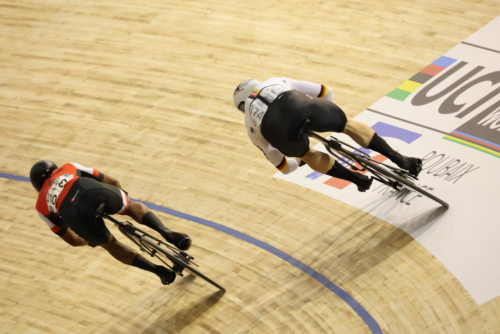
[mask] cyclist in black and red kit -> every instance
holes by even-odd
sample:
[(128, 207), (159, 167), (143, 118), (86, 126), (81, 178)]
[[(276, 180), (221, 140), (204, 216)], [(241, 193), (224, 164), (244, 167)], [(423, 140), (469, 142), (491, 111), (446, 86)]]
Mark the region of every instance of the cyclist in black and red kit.
[(139, 223), (149, 227), (158, 232), (169, 242), (182, 250), (187, 250), (191, 244), (191, 239), (185, 234), (171, 231), (163, 225), (153, 212), (149, 211), (144, 204), (130, 201), (126, 192), (121, 189), (120, 183), (109, 175), (105, 175), (94, 169), (85, 167), (75, 163), (67, 163), (58, 168), (52, 161), (43, 160), (34, 164), (30, 172), (30, 179), (33, 186), (39, 193), (36, 205), (37, 212), (53, 232), (69, 244), (73, 246), (100, 246), (109, 252), (113, 257), (121, 262), (156, 274), (164, 285), (174, 282), (176, 276), (174, 272), (165, 267), (156, 265), (143, 257), (133, 249), (118, 241), (107, 229), (102, 218), (96, 216), (98, 208), (101, 204), (105, 204), (104, 211), (108, 214), (126, 214)]

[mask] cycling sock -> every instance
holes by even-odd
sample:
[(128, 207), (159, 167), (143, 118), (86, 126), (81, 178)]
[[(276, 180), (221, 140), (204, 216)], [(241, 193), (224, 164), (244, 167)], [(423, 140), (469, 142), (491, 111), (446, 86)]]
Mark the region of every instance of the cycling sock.
[(358, 184), (361, 182), (366, 182), (369, 178), (366, 176), (356, 172), (349, 170), (343, 166), (336, 160), (333, 166), (326, 174), (330, 176), (342, 179)]
[(377, 152), (380, 153), (388, 158), (397, 165), (400, 166), (403, 162), (403, 156), (397, 152), (392, 149), (377, 133), (375, 133), (368, 147), (368, 148)]
[(157, 275), (159, 275), (162, 273), (162, 269), (163, 267), (154, 264), (139, 254), (137, 254), (133, 261), (131, 265), (135, 267), (139, 268), (143, 270), (148, 271)]
[(150, 211), (144, 215), (140, 223), (158, 232), (163, 236), (170, 235), (172, 231), (167, 228), (163, 224), (157, 217), (153, 212)]

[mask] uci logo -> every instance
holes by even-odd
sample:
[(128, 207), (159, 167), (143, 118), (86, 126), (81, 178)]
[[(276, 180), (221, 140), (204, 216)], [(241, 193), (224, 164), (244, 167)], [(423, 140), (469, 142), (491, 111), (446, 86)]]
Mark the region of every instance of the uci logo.
[[(487, 70), (486, 66), (476, 66), (467, 62), (443, 56), (428, 66), (386, 96), (403, 101), (417, 90), (409, 103), (414, 107), (421, 107), (430, 112), (427, 117), (435, 117), (439, 114), (453, 116), (457, 119), (471, 118), (465, 121), (443, 138), (495, 156), (500, 158), (500, 71)], [(428, 84), (422, 85), (431, 79), (435, 78)], [(489, 65), (498, 68), (493, 63)], [(448, 70), (436, 76), (446, 69)]]

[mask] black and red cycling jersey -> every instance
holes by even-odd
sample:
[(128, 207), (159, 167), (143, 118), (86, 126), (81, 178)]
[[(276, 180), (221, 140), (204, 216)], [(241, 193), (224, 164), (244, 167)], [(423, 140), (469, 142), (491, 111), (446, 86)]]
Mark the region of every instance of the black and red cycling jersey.
[[(40, 190), (36, 204), (36, 210), (40, 216), (53, 232), (59, 235), (63, 235), (67, 231), (67, 226), (59, 214), (60, 205), (65, 199), (72, 186), (78, 178), (85, 177), (92, 178), (100, 182), (104, 179), (104, 175), (97, 170), (92, 168), (88, 168), (76, 163), (67, 163), (56, 169), (47, 180), (44, 181)], [(119, 213), (123, 214), (128, 210), (128, 197), (123, 192), (124, 207)]]

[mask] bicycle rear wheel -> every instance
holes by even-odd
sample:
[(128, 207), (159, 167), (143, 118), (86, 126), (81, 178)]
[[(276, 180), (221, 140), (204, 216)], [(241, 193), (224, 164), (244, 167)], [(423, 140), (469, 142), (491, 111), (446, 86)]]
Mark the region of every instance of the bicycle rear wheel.
[(368, 170), (372, 169), (381, 174), (387, 177), (403, 184), (408, 187), (425, 196), (437, 202), (448, 209), (450, 205), (446, 202), (433, 195), (417, 186), (412, 182), (405, 178), (396, 174), (381, 166), (368, 160), (361, 156), (356, 155), (356, 160), (366, 166)]
[(185, 268), (197, 276), (203, 279), (214, 286), (221, 290), (225, 292), (226, 289), (202, 273), (198, 270), (194, 268), (190, 262), (181, 255), (181, 253), (177, 254), (174, 254), (164, 249), (158, 245), (147, 238), (142, 237), (142, 242), (147, 244), (149, 247), (153, 248), (158, 252), (154, 254), (154, 256), (158, 256), (158, 253), (162, 254), (164, 256), (172, 262), (177, 265), (181, 267)]

